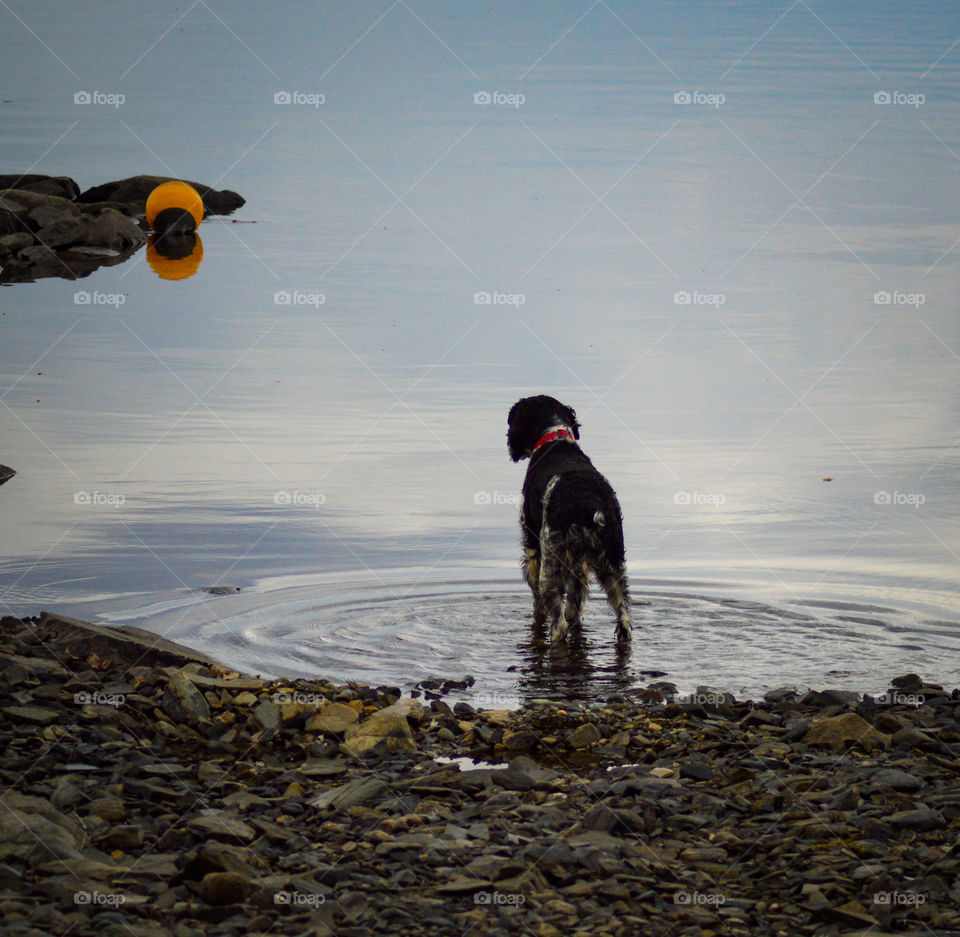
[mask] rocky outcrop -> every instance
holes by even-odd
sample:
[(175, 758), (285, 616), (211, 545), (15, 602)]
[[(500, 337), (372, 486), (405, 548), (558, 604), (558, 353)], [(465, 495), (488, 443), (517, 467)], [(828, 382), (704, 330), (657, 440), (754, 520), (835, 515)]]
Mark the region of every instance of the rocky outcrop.
[(110, 204), (81, 205), (64, 197), (23, 189), (3, 189), (0, 195), (0, 282), (27, 282), (51, 276), (75, 279), (106, 263), (122, 262), (148, 240), (140, 221)]
[[(170, 177), (141, 175), (106, 183), (81, 192), (76, 182), (69, 177), (32, 174), (0, 174), (0, 283), (28, 282), (47, 277), (75, 279), (85, 276), (99, 267), (123, 262), (147, 241), (146, 200), (152, 190)], [(237, 193), (190, 182), (203, 198), (205, 214), (229, 214), (245, 203)]]
[[(103, 201), (133, 203), (138, 205), (143, 211), (148, 195), (162, 182), (173, 181), (174, 177), (147, 175), (139, 175), (93, 187), (80, 194), (77, 200), (82, 203)], [(203, 201), (206, 214), (230, 214), (246, 202), (241, 196), (230, 190), (215, 190), (206, 185), (188, 180), (180, 180), (188, 183), (199, 193)]]

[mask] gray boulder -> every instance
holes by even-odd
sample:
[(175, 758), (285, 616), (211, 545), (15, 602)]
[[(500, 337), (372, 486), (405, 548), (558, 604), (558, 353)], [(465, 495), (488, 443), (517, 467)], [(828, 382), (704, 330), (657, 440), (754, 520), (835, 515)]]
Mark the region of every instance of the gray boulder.
[(43, 194), (58, 196), (71, 200), (75, 199), (80, 193), (79, 187), (73, 179), (65, 176), (52, 176), (37, 174), (0, 174), (0, 188), (15, 188)]

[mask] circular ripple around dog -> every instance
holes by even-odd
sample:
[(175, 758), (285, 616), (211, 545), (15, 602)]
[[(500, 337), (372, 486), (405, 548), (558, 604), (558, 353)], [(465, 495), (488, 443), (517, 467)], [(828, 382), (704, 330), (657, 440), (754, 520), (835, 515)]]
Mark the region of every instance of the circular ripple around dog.
[(661, 679), (675, 682), (684, 693), (704, 683), (754, 697), (777, 685), (831, 686), (879, 693), (894, 674), (914, 669), (930, 679), (946, 678), (945, 662), (956, 638), (956, 623), (930, 623), (919, 644), (916, 624), (906, 625), (901, 612), (891, 608), (827, 602), (792, 609), (674, 590), (634, 589), (634, 638), (629, 656), (617, 655), (612, 616), (601, 596), (592, 594), (580, 633), (573, 632), (566, 648), (554, 652), (532, 626), (528, 594), (513, 584), (465, 582), (365, 590), (355, 599), (298, 588), (296, 596), (279, 593), (218, 598), (177, 612), (176, 628), (158, 627), (162, 622), (146, 621), (142, 625), (203, 650), (244, 671), (277, 676), (323, 677), (339, 682), (354, 680), (373, 685), (396, 685), (407, 691), (429, 677), (461, 679), (468, 673), (476, 679), (472, 688), (445, 696), (488, 708), (510, 708), (537, 696), (594, 701)]

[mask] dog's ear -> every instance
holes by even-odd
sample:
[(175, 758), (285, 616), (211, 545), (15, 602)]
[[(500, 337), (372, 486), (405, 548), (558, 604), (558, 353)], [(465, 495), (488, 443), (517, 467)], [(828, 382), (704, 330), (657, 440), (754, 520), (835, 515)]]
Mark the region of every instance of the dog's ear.
[(512, 461), (516, 462), (530, 456), (528, 437), (529, 433), (528, 420), (524, 418), (524, 413), (521, 405), (522, 401), (518, 401), (511, 409), (508, 416), (508, 427), (507, 438), (508, 452)]
[(580, 440), (579, 430), (580, 425), (577, 420), (575, 412), (572, 408), (564, 406), (565, 414), (565, 421), (572, 431), (575, 439)]

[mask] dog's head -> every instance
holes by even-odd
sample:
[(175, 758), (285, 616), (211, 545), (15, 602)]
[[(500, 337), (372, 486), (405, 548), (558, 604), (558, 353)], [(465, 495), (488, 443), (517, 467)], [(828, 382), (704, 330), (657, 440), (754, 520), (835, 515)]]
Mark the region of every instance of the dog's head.
[(546, 432), (555, 427), (564, 427), (571, 431), (575, 439), (579, 439), (579, 424), (574, 410), (552, 397), (544, 395), (521, 398), (512, 407), (508, 416), (507, 446), (510, 457), (514, 462), (530, 457), (537, 442)]

